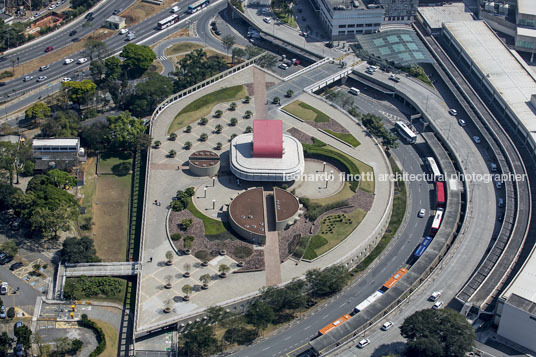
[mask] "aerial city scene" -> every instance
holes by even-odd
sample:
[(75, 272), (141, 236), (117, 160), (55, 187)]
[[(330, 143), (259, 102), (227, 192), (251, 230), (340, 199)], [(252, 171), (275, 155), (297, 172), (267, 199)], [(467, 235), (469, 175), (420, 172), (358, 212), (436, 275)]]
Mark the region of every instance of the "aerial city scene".
[(341, 356), (399, 357), (536, 356), (536, 215), (531, 215), (536, 192), (536, 0), (105, 0), (3, 0), (0, 9), (0, 356), (276, 357)]

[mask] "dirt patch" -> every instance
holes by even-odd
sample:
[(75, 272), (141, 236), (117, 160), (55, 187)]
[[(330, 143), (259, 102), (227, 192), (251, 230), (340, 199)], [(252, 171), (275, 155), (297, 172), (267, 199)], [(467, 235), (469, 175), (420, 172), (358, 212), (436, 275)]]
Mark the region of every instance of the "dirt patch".
[(130, 7), (125, 11), (118, 15), (126, 19), (126, 25), (129, 26), (134, 25), (145, 19), (150, 17), (168, 7), (172, 4), (176, 2), (176, 0), (166, 0), (160, 5), (151, 4), (143, 2), (139, 0)]
[(313, 138), (307, 134), (293, 127), (287, 130), (288, 133), (302, 143), (307, 144), (313, 144)]
[(349, 133), (349, 131), (343, 126), (336, 121), (332, 119), (331, 119), (327, 122), (321, 122), (319, 123), (310, 121), (306, 121), (306, 123), (316, 128), (326, 130), (330, 130), (334, 132), (341, 133)]
[[(239, 262), (244, 262), (244, 266), (238, 271), (251, 271), (264, 269), (264, 254), (263, 250), (255, 250), (253, 245), (244, 241), (238, 239), (216, 240), (210, 240), (205, 237), (205, 232), (203, 222), (198, 218), (194, 216), (187, 210), (179, 212), (171, 212), (168, 223), (170, 234), (180, 233), (182, 237), (180, 240), (172, 242), (178, 250), (184, 250), (184, 238), (189, 235), (195, 237), (192, 245), (191, 254), (195, 256), (198, 251), (206, 251), (209, 255), (207, 261), (217, 256), (221, 250), (225, 250), (228, 256)], [(248, 258), (238, 257), (234, 253), (241, 251), (235, 249), (239, 247), (247, 247), (251, 249), (252, 253)], [(192, 219), (192, 225), (186, 230), (180, 230), (180, 224), (183, 219)]]
[(120, 177), (112, 175), (102, 175), (97, 178), (95, 197), (92, 209), (94, 213), (92, 236), (94, 240), (98, 256), (104, 261), (124, 261), (126, 254), (126, 248), (128, 236), (128, 214), (130, 195), (131, 175)]

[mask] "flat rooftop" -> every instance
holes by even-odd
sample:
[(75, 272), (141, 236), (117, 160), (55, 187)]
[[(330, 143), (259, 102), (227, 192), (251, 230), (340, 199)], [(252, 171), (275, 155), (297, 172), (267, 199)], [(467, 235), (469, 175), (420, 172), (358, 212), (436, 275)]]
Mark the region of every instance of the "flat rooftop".
[(536, 114), (530, 103), (531, 95), (536, 93), (536, 79), (534, 74), (522, 59), (503, 45), (491, 29), (482, 21), (469, 21), (471, 22), (444, 23), (445, 30), (452, 35), (477, 67), (486, 76), (485, 80), (496, 90), (504, 103), (521, 122), (531, 134), (536, 142)]
[(206, 150), (200, 150), (202, 151), (197, 151), (191, 154), (189, 158), (189, 164), (194, 165), (200, 167), (211, 167), (219, 163), (220, 159), (219, 155), (214, 152)]
[(79, 138), (47, 138), (37, 139), (37, 138), (32, 141), (32, 146), (77, 146), (79, 142)]
[(502, 297), (509, 299), (511, 296), (516, 295), (519, 297), (536, 304), (536, 253), (532, 252), (531, 256), (530, 256), (522, 269), (516, 276), (514, 279), (503, 293)]
[(256, 188), (250, 189), (240, 194), (233, 199), (229, 207), (229, 211), (230, 215), (237, 225), (253, 233), (265, 235), (264, 206), (264, 200), (263, 187)]
[(527, 28), (521, 27), (517, 27), (516, 30), (517, 35), (528, 37), (536, 37), (536, 29)]
[(532, 0), (517, 0), (518, 6), (518, 13), (531, 15), (535, 15), (536, 17), (536, 1)]
[(444, 23), (457, 22), (468, 21), (472, 21), (473, 19), (471, 12), (466, 12), (464, 3), (452, 3), (454, 4), (444, 6), (418, 7), (418, 12), (426, 22), (431, 29), (440, 29)]

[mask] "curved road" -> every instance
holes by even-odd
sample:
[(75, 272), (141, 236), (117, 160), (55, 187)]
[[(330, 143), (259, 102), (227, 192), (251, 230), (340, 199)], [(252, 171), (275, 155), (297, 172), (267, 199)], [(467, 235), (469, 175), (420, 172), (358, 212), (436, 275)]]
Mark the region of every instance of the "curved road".
[[(281, 330), (276, 334), (254, 345), (248, 347), (234, 354), (236, 356), (278, 356), (297, 350), (305, 350), (309, 341), (316, 336), (319, 329), (341, 316), (351, 312), (355, 306), (364, 300), (383, 285), (396, 271), (405, 265), (408, 258), (419, 243), (430, 225), (432, 217), (428, 215), (431, 209), (430, 195), (433, 185), (425, 182), (408, 182), (410, 195), (407, 208), (409, 216), (406, 226), (399, 238), (391, 243), (387, 249), (368, 272), (362, 274), (360, 278), (336, 297), (323, 305), (319, 311), (315, 311), (310, 315), (298, 320), (288, 329)], [(399, 147), (393, 151), (403, 165), (403, 169), (410, 174), (418, 174), (423, 172), (422, 160), (416, 150), (416, 146), (400, 143)], [(390, 112), (394, 115), (401, 115), (389, 107), (377, 105), (371, 111), (380, 116), (384, 115), (379, 111)], [(420, 208), (426, 208), (427, 214), (425, 219), (418, 218), (417, 213)]]

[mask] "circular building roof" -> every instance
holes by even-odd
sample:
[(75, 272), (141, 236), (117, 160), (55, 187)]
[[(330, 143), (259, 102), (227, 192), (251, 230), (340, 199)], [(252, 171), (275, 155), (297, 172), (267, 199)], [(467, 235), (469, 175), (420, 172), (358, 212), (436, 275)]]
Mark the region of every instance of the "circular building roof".
[(250, 189), (240, 194), (234, 198), (229, 206), (229, 210), (230, 218), (240, 227), (248, 231), (256, 234), (265, 235), (266, 226), (264, 218), (264, 195), (262, 187)]
[(212, 167), (218, 165), (220, 161), (219, 155), (212, 151), (204, 150), (200, 150), (202, 151), (197, 151), (191, 154), (189, 158), (189, 165), (198, 167), (203, 168)]

